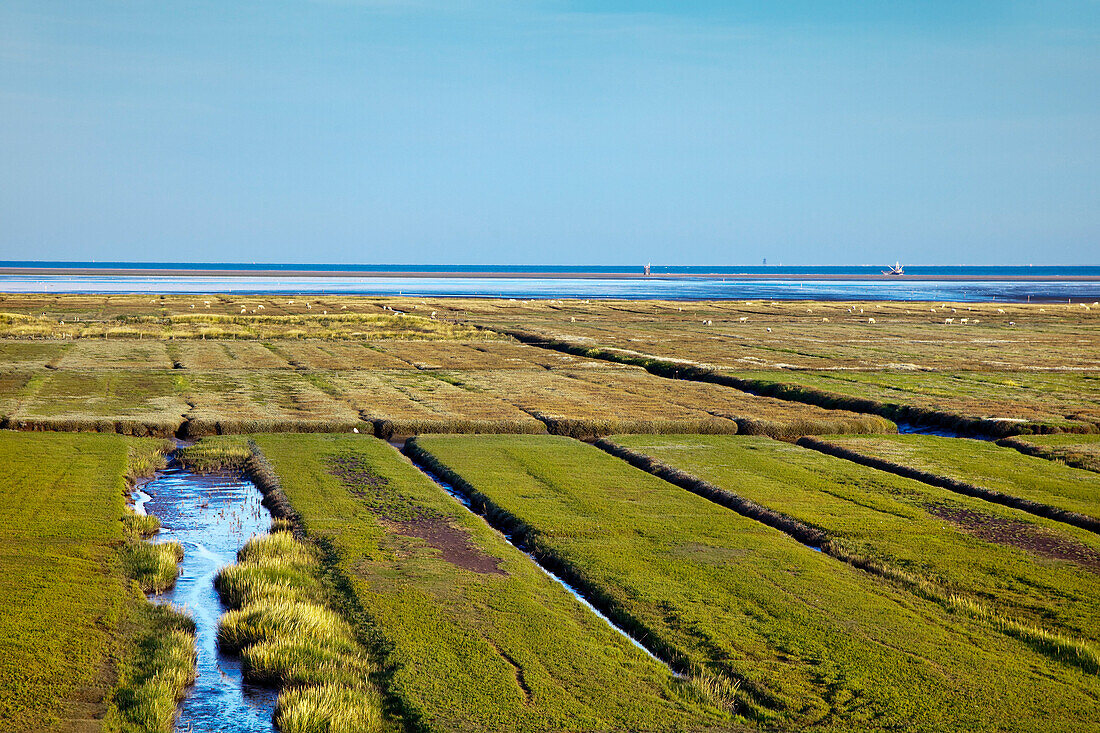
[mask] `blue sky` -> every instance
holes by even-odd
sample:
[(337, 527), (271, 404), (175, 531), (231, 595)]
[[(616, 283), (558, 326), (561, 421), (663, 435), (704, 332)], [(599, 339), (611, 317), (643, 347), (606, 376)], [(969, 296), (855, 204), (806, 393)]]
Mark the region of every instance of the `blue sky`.
[(292, 262), (590, 264), (830, 264), (894, 262), (956, 264), (1100, 264), (1100, 2), (741, 2), (425, 0), (299, 0), (160, 2), (5, 0), (0, 15), (0, 259)]

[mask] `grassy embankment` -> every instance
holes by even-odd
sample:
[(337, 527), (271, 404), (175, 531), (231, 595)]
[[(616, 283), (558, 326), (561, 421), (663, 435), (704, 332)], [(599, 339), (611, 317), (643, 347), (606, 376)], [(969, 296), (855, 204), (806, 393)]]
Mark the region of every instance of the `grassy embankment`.
[(193, 630), (189, 620), (170, 610), (147, 604), (142, 591), (174, 582), (176, 547), (153, 548), (140, 538), (156, 529), (155, 520), (136, 518), (124, 508), (128, 480), (149, 474), (163, 463), (161, 442), (108, 435), (32, 435), (4, 432), (0, 436), (0, 650), (0, 731), (29, 731), (98, 725), (104, 730), (169, 731), (177, 700), (194, 675)]
[(1100, 599), (1096, 594), (1100, 575), (1100, 540), (1092, 533), (953, 493), (796, 446), (753, 437), (679, 436), (612, 436), (607, 449), (625, 448), (634, 455), (623, 454), (630, 462), (744, 514), (753, 515), (754, 510), (774, 513), (777, 525), (834, 556), (888, 578), (954, 612), (974, 616), (1056, 658), (1100, 674)]
[(1100, 533), (1100, 480), (1090, 472), (1054, 463), (987, 442), (968, 441), (925, 435), (894, 435), (859, 438), (838, 435), (805, 443), (878, 468), (914, 478), (961, 493), (968, 494)]
[(1044, 436), (1015, 437), (1002, 439), (997, 444), (1013, 448), (1028, 455), (1036, 456), (1059, 462), (1071, 467), (1100, 472), (1100, 435), (1048, 435)]
[(706, 674), (679, 681), (603, 623), (477, 517), (469, 513), (388, 444), (364, 437), (309, 435), (266, 435), (255, 437), (308, 539), (322, 550), (321, 559), (339, 591), (340, 608), (361, 641), (377, 652), (383, 690), (391, 706), (415, 730), (466, 731), (536, 731), (705, 730), (737, 726), (723, 710), (722, 686)]
[(695, 662), (741, 681), (742, 709), (782, 729), (863, 730), (899, 728), (934, 730), (1012, 729), (1017, 730), (1075, 730), (1093, 719), (1098, 677), (1050, 659), (1019, 642), (899, 590), (883, 580), (800, 545), (778, 531), (741, 516), (643, 472), (590, 446), (557, 437), (499, 436), (421, 436), (414, 442), (426, 461), (467, 487), (541, 556), (564, 569), (616, 617), (674, 658)]

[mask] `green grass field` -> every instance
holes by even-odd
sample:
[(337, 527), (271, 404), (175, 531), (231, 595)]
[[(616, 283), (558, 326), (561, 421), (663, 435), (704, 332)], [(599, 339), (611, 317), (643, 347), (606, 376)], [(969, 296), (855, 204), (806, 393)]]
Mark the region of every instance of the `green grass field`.
[(861, 436), (830, 436), (827, 441), (862, 454), (943, 477), (1100, 520), (1100, 479), (1091, 472), (1024, 455), (1009, 448), (982, 441), (959, 441), (955, 439), (924, 435)]
[(748, 436), (624, 436), (612, 436), (609, 440), (825, 532), (833, 549), (885, 564), (939, 586), (947, 594), (960, 594), (978, 601), (999, 614), (1018, 618), (1053, 633), (1088, 641), (1100, 649), (1100, 539), (1094, 533), (951, 492), (786, 443)]
[(309, 537), (326, 551), (337, 575), (347, 580), (344, 609), (362, 637), (373, 640), (387, 674), (382, 684), (414, 729), (448, 731), (587, 731), (728, 729), (728, 719), (700, 696), (695, 686), (682, 683), (619, 636), (474, 515), (469, 513), (386, 443), (366, 437), (309, 435), (264, 435), (255, 440), (275, 470)]
[(667, 652), (741, 680), (743, 711), (784, 729), (847, 730), (895, 729), (954, 730), (1078, 730), (1094, 721), (1100, 678), (1047, 658), (1021, 643), (890, 586), (885, 581), (799, 544), (783, 534), (658, 479), (596, 449), (566, 438), (527, 436), (423, 436), (415, 440), (449, 474), (454, 473), (511, 520), (537, 552), (573, 571), (578, 582), (603, 598), (610, 611), (642, 631)]
[(131, 729), (112, 698), (116, 674), (136, 654), (132, 645), (156, 619), (150, 617), (141, 594), (125, 576), (119, 551), (124, 545), (123, 517), (129, 452), (156, 453), (161, 449), (159, 441), (90, 434), (29, 434), (0, 431), (0, 731), (19, 733), (67, 728), (84, 730), (102, 720), (106, 729)]

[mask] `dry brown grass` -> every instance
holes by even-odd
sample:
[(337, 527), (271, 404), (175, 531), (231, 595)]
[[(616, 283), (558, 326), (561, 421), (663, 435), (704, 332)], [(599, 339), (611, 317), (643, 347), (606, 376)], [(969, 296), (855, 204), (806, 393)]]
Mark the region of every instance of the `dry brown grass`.
[(830, 410), (810, 405), (747, 394), (732, 388), (700, 382), (664, 379), (641, 370), (590, 370), (566, 371), (567, 376), (633, 395), (659, 395), (668, 402), (736, 422), (740, 434), (760, 434), (778, 438), (791, 438), (809, 434), (896, 432), (896, 426), (881, 417), (842, 410)]
[(552, 432), (581, 437), (620, 429), (626, 432), (678, 432), (733, 433), (738, 430), (735, 422), (699, 409), (690, 408), (665, 400), (661, 392), (664, 383), (656, 382), (650, 394), (630, 392), (552, 371), (496, 370), (492, 371), (474, 371), (455, 374), (454, 378), (467, 388), (498, 396), (549, 424)]
[(386, 372), (353, 372), (335, 373), (327, 377), (365, 419), (375, 424), (380, 435), (409, 434), (424, 432), (543, 432), (542, 423), (495, 395), (461, 388), (431, 374), (412, 371), (390, 371)]
[(57, 362), (57, 367), (63, 369), (171, 369), (174, 363), (169, 357), (164, 343), (151, 340), (102, 340), (89, 339), (75, 341)]
[(173, 361), (179, 363), (183, 368), (195, 370), (245, 369), (288, 369), (292, 367), (288, 361), (263, 344), (245, 341), (200, 341), (174, 342), (168, 345), (168, 352)]
[(358, 413), (339, 397), (325, 390), (329, 383), (320, 377), (291, 372), (269, 371), (197, 373), (189, 375), (188, 399), (193, 406), (189, 413), (188, 435), (201, 435), (271, 431), (314, 432), (345, 432), (361, 426)]
[[(351, 370), (374, 369), (397, 369), (412, 368), (408, 362), (386, 353), (376, 346), (358, 343), (311, 341), (302, 342), (280, 341), (273, 345), (274, 350), (297, 368), (312, 370)], [(434, 345), (441, 342), (430, 342)]]

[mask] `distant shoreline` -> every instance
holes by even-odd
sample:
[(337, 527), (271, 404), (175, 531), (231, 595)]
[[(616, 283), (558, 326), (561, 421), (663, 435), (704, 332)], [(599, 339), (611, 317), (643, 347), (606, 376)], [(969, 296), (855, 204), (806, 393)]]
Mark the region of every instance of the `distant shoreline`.
[(641, 273), (605, 272), (576, 272), (424, 271), (345, 270), (229, 269), (46, 267), (0, 267), (0, 276), (38, 276), (177, 277), (358, 278), (531, 279), (556, 280), (581, 279), (631, 280), (762, 280), (785, 281), (855, 281), (864, 280), (914, 282), (928, 281), (1061, 282), (1100, 282), (1100, 275), (1029, 275), (921, 274), (891, 275), (867, 273), (718, 273), (657, 273), (647, 276)]

